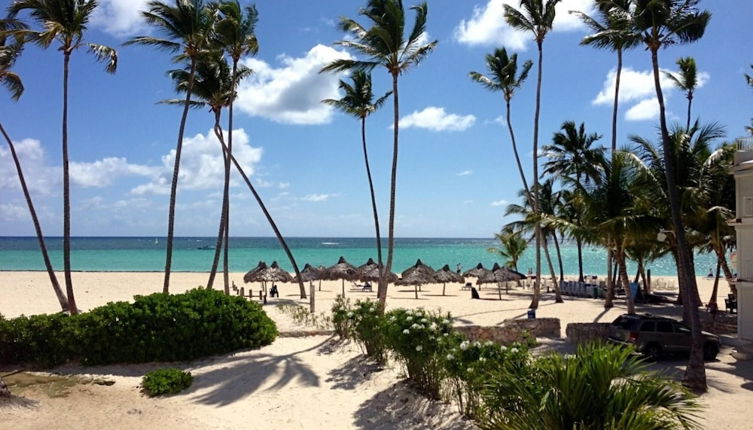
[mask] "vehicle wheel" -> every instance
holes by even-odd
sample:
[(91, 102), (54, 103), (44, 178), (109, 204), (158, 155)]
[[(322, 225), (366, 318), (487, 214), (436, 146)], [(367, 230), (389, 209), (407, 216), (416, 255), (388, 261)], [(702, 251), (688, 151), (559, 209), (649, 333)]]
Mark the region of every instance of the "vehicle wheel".
[(704, 359), (708, 361), (713, 360), (715, 359), (719, 351), (719, 349), (717, 345), (713, 343), (709, 342), (704, 345), (703, 349), (703, 353)]
[(649, 360), (654, 361), (658, 360), (661, 354), (661, 348), (658, 344), (652, 343), (645, 346), (643, 353)]

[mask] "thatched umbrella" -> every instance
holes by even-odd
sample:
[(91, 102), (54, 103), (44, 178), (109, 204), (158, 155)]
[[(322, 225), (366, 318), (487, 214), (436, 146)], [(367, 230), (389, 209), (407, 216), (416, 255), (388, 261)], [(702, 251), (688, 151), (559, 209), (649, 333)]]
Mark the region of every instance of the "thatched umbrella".
[(342, 295), (345, 296), (344, 281), (347, 280), (351, 280), (355, 279), (357, 270), (356, 267), (347, 262), (344, 257), (341, 256), (336, 264), (326, 269), (325, 273), (323, 274), (323, 278), (329, 280), (342, 280)]
[(498, 286), (499, 295), (501, 301), (501, 283), (504, 282), (506, 287), (508, 282), (513, 281), (518, 281), (527, 277), (518, 272), (509, 269), (505, 267), (500, 267), (496, 262), (492, 271), (479, 277), (478, 283), (496, 283)]
[(378, 267), (376, 262), (374, 262), (373, 258), (369, 258), (366, 263), (358, 267), (358, 271), (365, 271), (374, 267)]
[[(321, 266), (317, 267), (311, 266), (308, 262), (300, 273), (302, 281), (311, 283), (315, 280), (321, 281), (322, 275), (325, 268)], [(297, 278), (294, 278), (295, 282), (299, 282)], [(322, 286), (320, 281), (319, 286)]]
[(260, 261), (256, 268), (253, 269), (245, 274), (243, 279), (244, 283), (257, 282), (261, 282), (262, 288), (266, 291), (266, 282), (293, 282), (293, 278), (290, 274), (279, 267), (278, 263), (275, 261), (268, 267), (265, 262)]
[[(417, 259), (416, 263), (412, 266), (408, 268), (401, 273), (401, 277), (406, 277), (411, 275), (415, 271), (417, 271), (425, 274), (428, 276), (433, 278), (435, 271), (433, 268), (423, 263), (421, 259)], [(420, 284), (418, 285), (419, 291), (421, 290)]]
[(415, 297), (418, 300), (418, 287), (423, 284), (433, 283), (436, 282), (433, 270), (429, 271), (419, 267), (420, 259), (411, 271), (410, 268), (403, 272), (403, 276), (396, 283), (396, 285), (414, 285)]
[[(363, 269), (359, 268), (356, 276), (358, 280), (362, 281), (366, 281), (375, 282), (379, 280), (380, 274), (379, 265), (372, 265), (374, 266), (369, 266)], [(387, 275), (387, 283), (393, 283), (399, 279), (398, 275), (390, 271)]]
[(485, 268), (484, 268), (482, 263), (477, 263), (479, 264), (475, 267), (467, 271), (462, 274), (464, 277), (476, 277), (478, 278), (484, 274), (485, 274), (491, 271)]
[(246, 283), (255, 282), (259, 281), (258, 274), (264, 270), (268, 268), (265, 262), (259, 261), (258, 265), (245, 274), (243, 278), (245, 284)]
[(450, 282), (450, 283), (454, 282), (463, 283), (464, 281), (463, 276), (455, 272), (451, 271), (450, 267), (446, 264), (439, 271), (435, 272), (434, 277), (437, 282), (441, 282), (443, 285), (443, 290), (442, 295), (445, 296), (445, 287), (446, 283)]

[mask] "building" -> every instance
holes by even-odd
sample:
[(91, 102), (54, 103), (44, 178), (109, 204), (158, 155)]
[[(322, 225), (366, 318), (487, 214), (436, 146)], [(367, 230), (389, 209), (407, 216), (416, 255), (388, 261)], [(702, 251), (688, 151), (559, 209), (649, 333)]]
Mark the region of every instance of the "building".
[(738, 322), (738, 337), (741, 342), (737, 349), (736, 358), (753, 358), (753, 148), (736, 152), (732, 173), (735, 177), (736, 189), (736, 219), (730, 221), (730, 225), (735, 226), (737, 237), (737, 267), (738, 279), (736, 283), (737, 290)]

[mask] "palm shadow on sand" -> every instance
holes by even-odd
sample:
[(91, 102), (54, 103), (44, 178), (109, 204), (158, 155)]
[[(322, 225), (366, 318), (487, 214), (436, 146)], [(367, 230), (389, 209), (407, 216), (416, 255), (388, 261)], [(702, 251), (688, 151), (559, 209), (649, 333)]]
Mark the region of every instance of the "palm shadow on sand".
[(366, 358), (364, 355), (359, 355), (350, 359), (340, 367), (333, 369), (328, 373), (329, 377), (325, 381), (332, 384), (331, 389), (339, 389), (352, 390), (361, 384), (368, 381), (373, 373), (383, 370), (384, 366)]

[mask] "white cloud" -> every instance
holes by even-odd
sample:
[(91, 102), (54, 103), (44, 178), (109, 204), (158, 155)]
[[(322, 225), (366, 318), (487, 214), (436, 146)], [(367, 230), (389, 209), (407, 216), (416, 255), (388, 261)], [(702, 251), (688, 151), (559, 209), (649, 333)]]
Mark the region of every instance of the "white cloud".
[[(619, 102), (624, 103), (636, 102), (626, 111), (625, 118), (632, 121), (651, 120), (657, 118), (659, 113), (658, 103), (655, 94), (655, 84), (652, 70), (638, 71), (626, 66), (621, 72)], [(614, 94), (616, 83), (616, 69), (612, 68), (608, 73), (603, 83), (602, 89), (592, 101), (592, 104), (612, 106), (614, 99)], [(667, 78), (662, 69), (660, 81), (664, 94), (667, 98), (677, 90), (671, 80)], [(710, 75), (705, 72), (699, 72), (697, 89), (702, 87), (710, 80)]]
[[(50, 194), (53, 190), (62, 180), (62, 166), (50, 166), (45, 159), (45, 152), (39, 140), (33, 139), (24, 139), (20, 141), (14, 141), (14, 146), (22, 168), (27, 185), (32, 193)], [(17, 171), (9, 149), (5, 149), (7, 145), (2, 145), (0, 149), (0, 189), (20, 190), (20, 184)]]
[(85, 187), (95, 187), (99, 188), (111, 185), (118, 178), (124, 176), (144, 176), (151, 177), (158, 173), (158, 168), (149, 166), (128, 163), (125, 157), (108, 157), (94, 162), (71, 162), (69, 168), (72, 183)]
[(505, 206), (509, 204), (509, 202), (503, 199), (501, 200), (491, 202), (491, 206), (494, 207), (500, 207)]
[[(329, 200), (330, 198), (338, 196), (338, 194), (309, 194), (304, 197), (300, 200), (311, 202), (321, 202)], [(283, 194), (285, 193), (281, 193), (281, 195)]]
[[(206, 135), (200, 134), (184, 139), (181, 157), (179, 184), (180, 189), (201, 190), (220, 186), (224, 180), (224, 161), (219, 143), (211, 130)], [(149, 183), (140, 185), (131, 190), (131, 194), (137, 195), (150, 194), (169, 194), (169, 189), (172, 179), (175, 156), (175, 149), (161, 157), (162, 165), (156, 168), (156, 173)], [(254, 165), (260, 161), (262, 156), (262, 149), (250, 146), (248, 136), (243, 129), (236, 129), (233, 135), (234, 143), (233, 154), (248, 176), (252, 178), (254, 171)]]
[[(514, 0), (489, 0), (484, 6), (475, 6), (471, 18), (467, 20), (462, 20), (455, 29), (454, 36), (458, 42), (468, 45), (503, 45), (514, 50), (524, 50), (529, 42), (532, 42), (532, 36), (528, 33), (512, 29), (505, 21), (504, 14), (504, 4), (519, 8), (519, 2)], [(593, 10), (593, 0), (565, 0), (556, 5), (556, 14), (553, 27), (553, 31), (570, 31), (582, 28), (583, 24), (577, 17), (567, 12), (571, 10), (579, 10), (590, 14)]]
[(145, 28), (145, 22), (140, 12), (148, 8), (146, 6), (148, 0), (100, 0), (99, 5), (95, 10), (92, 17), (92, 23), (106, 32), (116, 36), (125, 36), (132, 35)]
[(659, 117), (659, 105), (657, 97), (647, 99), (643, 100), (631, 107), (625, 114), (625, 119), (631, 121), (653, 120)]
[(472, 174), (474, 172), (471, 170), (465, 170), (458, 173), (457, 172), (457, 176), (467, 176)]
[(20, 203), (4, 203), (0, 205), (0, 219), (4, 221), (15, 221), (22, 220), (30, 218), (29, 211), (27, 206)]
[(439, 107), (430, 106), (421, 111), (416, 111), (400, 119), (399, 126), (403, 128), (408, 128), (415, 127), (428, 129), (434, 131), (462, 131), (467, 129), (475, 123), (476, 117), (472, 115), (467, 115), (447, 114), (444, 108)]
[(243, 63), (256, 72), (239, 86), (237, 106), (247, 114), (266, 118), (278, 122), (296, 124), (324, 124), (330, 122), (333, 114), (333, 108), (320, 102), (328, 98), (339, 98), (338, 89), (339, 74), (327, 73), (319, 73), (322, 67), (337, 59), (352, 58), (347, 52), (337, 50), (330, 47), (319, 44), (309, 50), (304, 57), (296, 58), (285, 55), (278, 57), (282, 67), (276, 68), (261, 60), (253, 58), (246, 59)]

